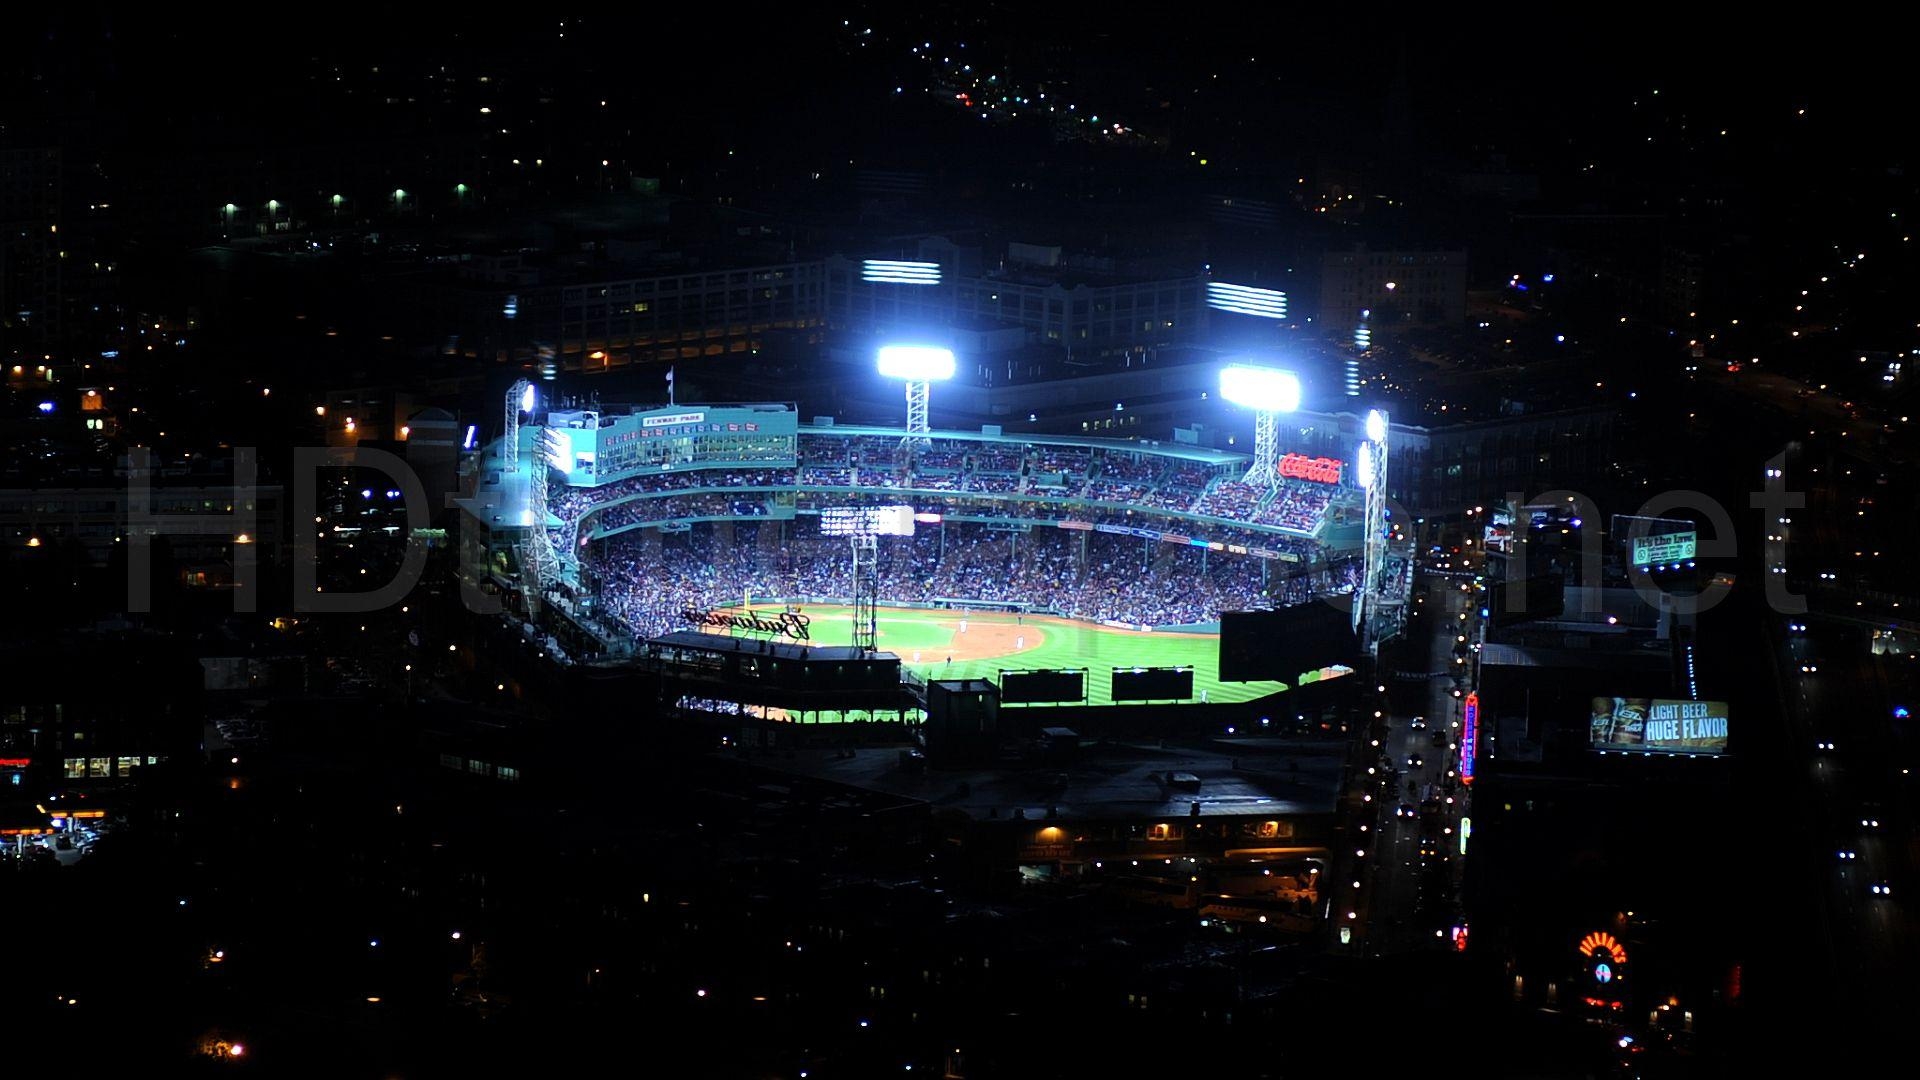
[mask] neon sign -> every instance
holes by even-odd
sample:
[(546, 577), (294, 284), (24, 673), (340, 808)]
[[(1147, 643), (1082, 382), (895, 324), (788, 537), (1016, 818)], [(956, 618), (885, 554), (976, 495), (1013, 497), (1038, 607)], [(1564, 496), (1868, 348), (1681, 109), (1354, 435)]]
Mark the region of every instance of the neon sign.
[(1584, 999), (1590, 1006), (1615, 1010), (1620, 1009), (1626, 975), (1627, 949), (1608, 932), (1592, 932), (1582, 939), (1578, 950), (1585, 961), (1585, 975), (1593, 981), (1590, 995)]
[(1471, 785), (1474, 778), (1474, 762), (1477, 748), (1478, 700), (1477, 690), (1469, 693), (1464, 700), (1460, 756), (1460, 778), (1463, 785)]
[(1327, 457), (1312, 457), (1299, 453), (1288, 453), (1283, 455), (1278, 464), (1281, 477), (1302, 479), (1331, 484), (1340, 482), (1345, 462)]
[(1627, 963), (1628, 955), (1623, 945), (1609, 933), (1595, 932), (1587, 935), (1581, 942), (1579, 948), (1580, 954), (1591, 959), (1605, 953), (1605, 957), (1614, 967), (1623, 966)]

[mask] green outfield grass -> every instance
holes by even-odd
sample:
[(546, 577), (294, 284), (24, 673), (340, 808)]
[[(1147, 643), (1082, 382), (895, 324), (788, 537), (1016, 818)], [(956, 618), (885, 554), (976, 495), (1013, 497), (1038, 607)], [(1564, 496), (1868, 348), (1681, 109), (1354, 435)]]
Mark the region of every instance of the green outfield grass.
[[(1218, 677), (1218, 634), (1127, 631), (1059, 617), (945, 610), (882, 608), (877, 612), (878, 648), (899, 655), (905, 666), (928, 678), (986, 678), (998, 684), (1001, 669), (1085, 668), (1089, 703), (1109, 705), (1112, 667), (1193, 667), (1195, 698), (1217, 703), (1247, 701), (1286, 689), (1282, 682), (1222, 683)], [(801, 610), (811, 617), (811, 645), (847, 645), (851, 639), (850, 609), (844, 606), (806, 605)], [(778, 611), (778, 605), (755, 604), (755, 611)], [(958, 630), (963, 617), (968, 628), (964, 634)]]

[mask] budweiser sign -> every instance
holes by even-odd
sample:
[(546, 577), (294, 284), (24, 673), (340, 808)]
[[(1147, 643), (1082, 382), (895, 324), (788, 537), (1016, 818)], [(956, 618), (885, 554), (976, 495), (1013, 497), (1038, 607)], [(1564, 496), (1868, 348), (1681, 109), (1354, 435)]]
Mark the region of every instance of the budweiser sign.
[(1302, 479), (1326, 483), (1339, 483), (1345, 462), (1327, 457), (1311, 457), (1298, 453), (1287, 453), (1277, 463), (1281, 477)]
[(800, 641), (809, 640), (810, 616), (790, 611), (775, 614), (737, 613), (722, 611), (703, 611), (689, 607), (682, 613), (687, 622), (698, 627), (732, 630), (737, 629), (749, 632), (783, 636)]

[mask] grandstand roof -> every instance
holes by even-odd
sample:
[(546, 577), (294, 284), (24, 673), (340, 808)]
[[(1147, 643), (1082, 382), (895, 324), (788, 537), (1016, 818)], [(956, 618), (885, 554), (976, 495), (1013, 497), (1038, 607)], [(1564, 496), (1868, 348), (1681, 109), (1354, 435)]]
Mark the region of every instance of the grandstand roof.
[[(1083, 746), (1084, 757), (1057, 770), (1065, 774), (1065, 786), (1043, 793), (1037, 790), (1031, 772), (989, 767), (940, 771), (934, 779), (901, 771), (896, 748), (854, 750), (850, 756), (808, 750), (790, 758), (767, 760), (770, 767), (875, 790), (927, 799), (945, 813), (958, 813), (977, 820), (1011, 820), (1017, 808), (1031, 821), (1059, 820), (1169, 820), (1190, 818), (1197, 800), (1200, 817), (1328, 814), (1337, 808), (1342, 760), (1337, 744), (1266, 740), (1259, 743), (1222, 744), (1228, 752), (1204, 746), (1167, 747), (1111, 740)], [(1188, 772), (1201, 779), (1199, 791), (1169, 788), (1163, 781), (1168, 771)]]
[(486, 447), (486, 455), (478, 464), (478, 481), (471, 495), (458, 495), (453, 500), (454, 505), (477, 521), (496, 531), (524, 528), (531, 524), (530, 497), (530, 479), (527, 469), (517, 470), (510, 474), (505, 472), (501, 455), (501, 440), (496, 439)]

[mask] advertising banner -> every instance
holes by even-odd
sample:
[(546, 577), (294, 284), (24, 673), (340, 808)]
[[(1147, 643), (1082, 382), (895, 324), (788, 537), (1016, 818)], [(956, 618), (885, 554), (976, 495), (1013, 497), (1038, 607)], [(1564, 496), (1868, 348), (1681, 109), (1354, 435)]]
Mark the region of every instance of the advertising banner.
[(1675, 563), (1695, 559), (1697, 550), (1697, 531), (1683, 531), (1654, 536), (1635, 537), (1631, 539), (1631, 561), (1633, 566), (1643, 566)]
[(1590, 718), (1591, 744), (1593, 749), (1694, 754), (1724, 754), (1727, 749), (1729, 714), (1726, 702), (1665, 699), (1593, 697)]

